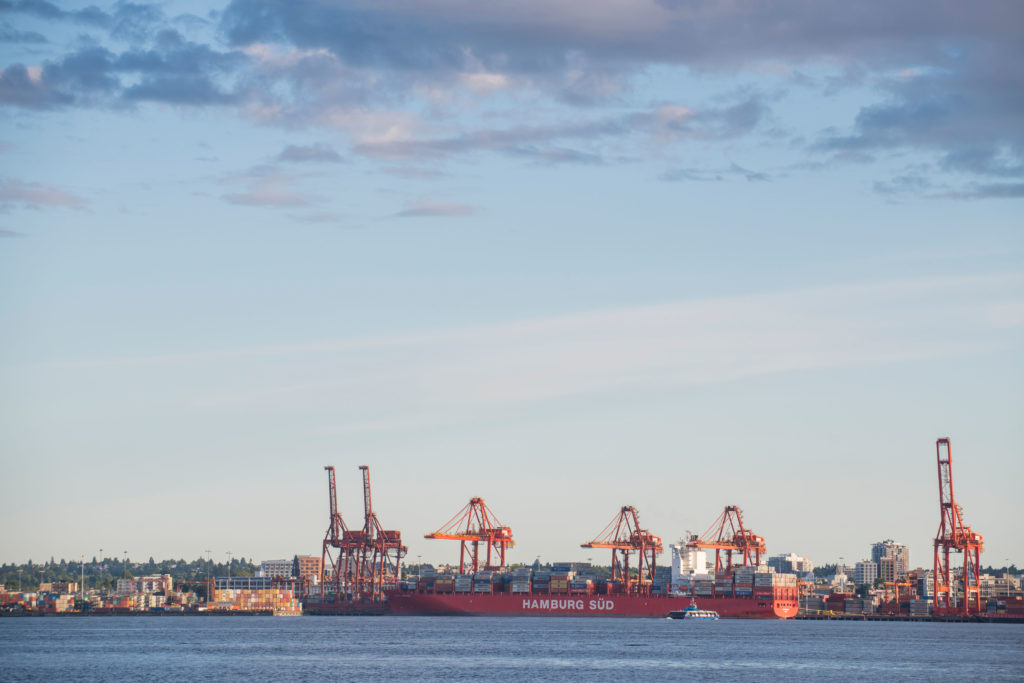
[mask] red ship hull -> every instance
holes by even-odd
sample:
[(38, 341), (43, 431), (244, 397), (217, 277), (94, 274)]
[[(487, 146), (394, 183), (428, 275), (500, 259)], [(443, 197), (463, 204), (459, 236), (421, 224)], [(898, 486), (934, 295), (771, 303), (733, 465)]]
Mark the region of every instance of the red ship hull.
[[(651, 595), (555, 595), (496, 593), (442, 593), (397, 591), (389, 594), (388, 599), (392, 613), (402, 615), (526, 616), (605, 617), (666, 617), (670, 611), (685, 609), (695, 598)], [(797, 615), (798, 603), (794, 590), (781, 595), (777, 591), (775, 598), (727, 597), (696, 597), (696, 602), (701, 609), (717, 611), (722, 618), (791, 618)]]

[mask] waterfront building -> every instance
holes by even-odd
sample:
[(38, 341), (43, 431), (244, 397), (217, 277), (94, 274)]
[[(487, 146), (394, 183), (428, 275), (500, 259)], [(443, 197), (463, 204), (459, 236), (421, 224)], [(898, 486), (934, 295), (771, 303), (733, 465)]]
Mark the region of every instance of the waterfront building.
[(1021, 590), (1021, 584), (1020, 580), (1008, 573), (1005, 572), (999, 577), (987, 574), (980, 575), (980, 585), (981, 597), (985, 599), (1001, 597), (1007, 597), (1019, 594)]
[(300, 578), (318, 578), (320, 574), (322, 558), (321, 556), (299, 556), (295, 555), (293, 562), (293, 576)]
[(891, 569), (892, 578), (885, 579), (891, 581), (905, 576), (910, 565), (909, 560), (909, 548), (905, 545), (897, 543), (891, 539), (887, 539), (882, 541), (872, 544), (871, 556), (871, 560), (877, 564), (881, 565), (881, 561), (888, 558), (893, 560), (893, 565)]
[(37, 591), (61, 594), (73, 594), (78, 592), (78, 582), (41, 582)]
[(895, 557), (882, 557), (878, 562), (879, 574), (879, 578), (886, 582), (894, 582), (901, 573), (898, 569), (899, 563)]
[(116, 594), (121, 595), (145, 594), (160, 593), (167, 594), (173, 591), (173, 578), (168, 574), (160, 574), (127, 579), (117, 579)]
[(766, 563), (769, 567), (774, 568), (776, 572), (785, 573), (805, 574), (813, 571), (813, 563), (809, 558), (792, 553), (785, 555), (778, 555), (770, 557)]
[(931, 598), (934, 594), (934, 582), (933, 573), (930, 571), (922, 571), (924, 570), (918, 572), (917, 585), (917, 594), (923, 598)]
[(269, 578), (292, 578), (295, 561), (282, 559), (274, 560), (265, 560), (261, 562), (261, 568), (260, 575)]
[(878, 577), (878, 566), (874, 561), (865, 560), (856, 563), (854, 569), (854, 581), (856, 585), (873, 584)]

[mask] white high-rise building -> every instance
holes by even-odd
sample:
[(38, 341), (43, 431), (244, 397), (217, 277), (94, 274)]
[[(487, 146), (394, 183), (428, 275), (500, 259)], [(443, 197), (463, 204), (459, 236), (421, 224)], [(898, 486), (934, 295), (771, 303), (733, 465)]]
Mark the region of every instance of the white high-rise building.
[(869, 584), (873, 584), (878, 577), (878, 564), (872, 561), (865, 560), (856, 563), (854, 571), (854, 581), (856, 585)]

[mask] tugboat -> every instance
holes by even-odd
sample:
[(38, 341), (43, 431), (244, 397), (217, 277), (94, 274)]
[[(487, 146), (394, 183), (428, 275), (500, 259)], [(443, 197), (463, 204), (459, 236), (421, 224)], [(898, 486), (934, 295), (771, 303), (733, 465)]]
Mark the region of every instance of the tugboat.
[(682, 610), (675, 610), (668, 613), (667, 618), (672, 619), (705, 620), (717, 620), (720, 618), (718, 612), (711, 610), (703, 610), (698, 608), (695, 602), (691, 601), (691, 604)]

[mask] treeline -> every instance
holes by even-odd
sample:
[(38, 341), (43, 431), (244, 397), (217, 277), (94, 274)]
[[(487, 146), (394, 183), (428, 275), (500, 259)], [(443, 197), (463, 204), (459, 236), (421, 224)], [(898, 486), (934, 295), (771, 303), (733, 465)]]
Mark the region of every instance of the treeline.
[(0, 564), (0, 582), (10, 591), (32, 592), (38, 589), (40, 583), (65, 582), (81, 582), (84, 575), (84, 589), (114, 589), (118, 579), (157, 574), (170, 574), (175, 581), (201, 581), (208, 577), (227, 576), (253, 576), (260, 568), (249, 558), (234, 558), (228, 563), (211, 561), (204, 558), (188, 561), (183, 559), (156, 561), (151, 557), (145, 562), (134, 561), (129, 558), (94, 558), (90, 560), (51, 560), (41, 563), (36, 563), (30, 560), (24, 564)]

